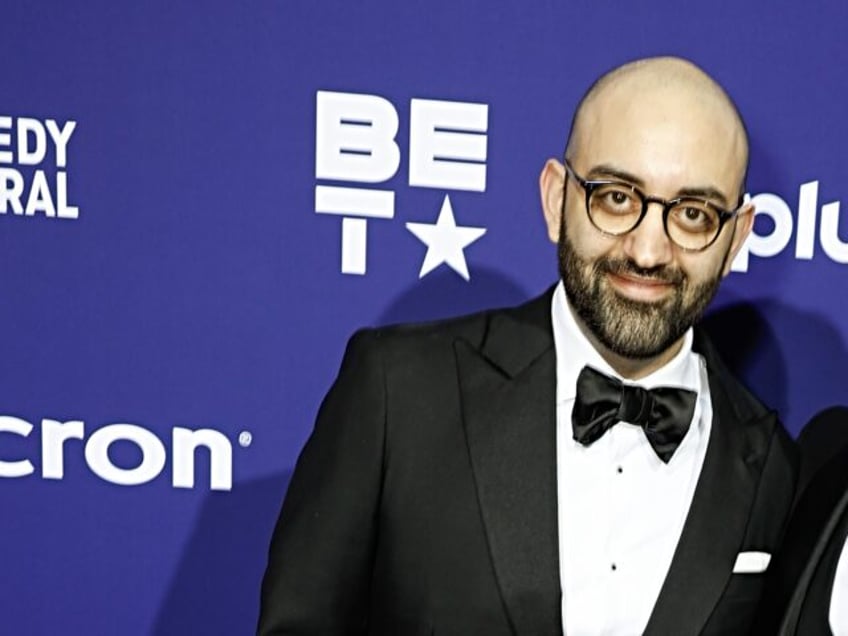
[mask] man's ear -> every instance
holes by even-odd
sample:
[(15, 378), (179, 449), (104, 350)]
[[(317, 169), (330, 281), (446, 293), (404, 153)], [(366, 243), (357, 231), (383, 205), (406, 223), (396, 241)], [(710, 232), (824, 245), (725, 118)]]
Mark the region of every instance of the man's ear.
[(541, 202), (550, 240), (554, 243), (558, 242), (560, 234), (560, 226), (562, 218), (562, 204), (564, 193), (565, 168), (558, 160), (551, 158), (545, 164), (541, 172), (539, 179)]
[(755, 212), (755, 208), (753, 203), (749, 202), (744, 204), (737, 214), (734, 220), (734, 231), (728, 256), (725, 260), (722, 276), (726, 276), (731, 270), (732, 263), (751, 231), (753, 227)]

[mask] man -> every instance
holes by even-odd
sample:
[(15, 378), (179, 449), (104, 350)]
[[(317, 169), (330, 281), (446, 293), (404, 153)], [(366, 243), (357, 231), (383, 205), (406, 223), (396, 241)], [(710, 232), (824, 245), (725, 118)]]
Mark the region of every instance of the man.
[(769, 574), (758, 621), (756, 634), (788, 636), (848, 635), (848, 407), (834, 407), (819, 414), (806, 426), (799, 439), (804, 463), (811, 465), (812, 477), (794, 509), (784, 542)]
[(696, 66), (677, 58), (658, 58), (631, 63), (602, 77), (588, 93), (575, 114), (564, 163), (549, 159), (540, 176), (542, 205), (551, 240), (558, 244), (562, 283), (542, 297), (514, 309), (493, 311), (441, 323), (362, 331), (351, 340), (337, 380), (320, 409), (316, 427), (298, 462), (272, 543), (262, 593), (260, 634), (508, 635), (599, 634), (742, 634), (749, 629), (768, 555), (780, 537), (795, 486), (794, 446), (773, 416), (730, 376), (702, 335), (691, 330), (751, 228), (753, 208), (741, 204), (748, 149), (743, 124), (725, 92)]

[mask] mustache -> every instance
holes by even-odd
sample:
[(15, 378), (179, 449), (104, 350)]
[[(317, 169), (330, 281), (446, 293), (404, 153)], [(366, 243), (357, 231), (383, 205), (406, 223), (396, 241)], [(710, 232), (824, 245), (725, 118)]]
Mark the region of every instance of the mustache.
[(664, 265), (648, 268), (641, 267), (630, 259), (607, 258), (600, 258), (596, 263), (596, 272), (601, 273), (618, 275), (626, 274), (659, 282), (678, 285), (683, 283), (686, 279), (686, 275), (680, 269)]

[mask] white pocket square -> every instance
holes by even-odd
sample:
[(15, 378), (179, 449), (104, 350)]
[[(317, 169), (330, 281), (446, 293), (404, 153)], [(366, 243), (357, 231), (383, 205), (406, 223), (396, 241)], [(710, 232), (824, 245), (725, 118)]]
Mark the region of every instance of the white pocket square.
[(760, 573), (765, 572), (769, 564), (771, 557), (770, 553), (755, 551), (750, 551), (746, 552), (739, 552), (733, 568), (733, 573)]

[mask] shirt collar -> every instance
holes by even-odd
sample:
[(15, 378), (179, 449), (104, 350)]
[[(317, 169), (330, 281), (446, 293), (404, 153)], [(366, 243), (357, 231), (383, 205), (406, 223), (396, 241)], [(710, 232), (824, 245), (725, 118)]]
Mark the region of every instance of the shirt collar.
[(693, 332), (691, 328), (685, 333), (682, 347), (675, 357), (662, 367), (637, 382), (625, 380), (605, 361), (579, 328), (567, 298), (563, 283), (560, 281), (553, 295), (552, 306), (552, 322), (557, 364), (557, 403), (575, 398), (577, 377), (584, 366), (588, 365), (606, 374), (617, 378), (628, 384), (635, 384), (649, 389), (659, 386), (668, 386), (684, 388), (698, 392), (700, 388), (699, 358), (692, 350)]

